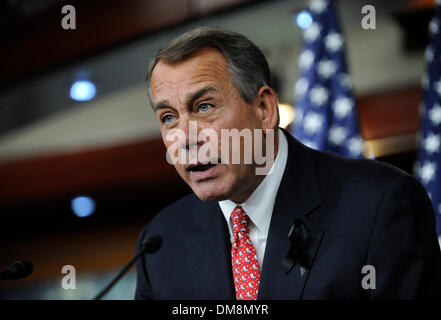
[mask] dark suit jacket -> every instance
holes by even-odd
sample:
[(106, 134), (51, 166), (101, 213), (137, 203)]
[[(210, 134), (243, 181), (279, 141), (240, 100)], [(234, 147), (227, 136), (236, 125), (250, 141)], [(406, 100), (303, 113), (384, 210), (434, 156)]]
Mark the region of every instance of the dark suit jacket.
[[(330, 154), (309, 149), (284, 131), (288, 139), (288, 160), (277, 195), (270, 226), (261, 274), (258, 299), (388, 299), (441, 298), (441, 254), (435, 230), (435, 217), (431, 203), (422, 185), (413, 177), (391, 166), (370, 160), (348, 160)], [(200, 201), (193, 193), (176, 202), (160, 212), (142, 231), (138, 244), (147, 235), (158, 233), (163, 237), (163, 246), (157, 253), (144, 255), (137, 263), (137, 278), (136, 299), (235, 299), (231, 260), (231, 247), (227, 224), (218, 204)], [(306, 224), (314, 238), (305, 249), (312, 264), (301, 276), (299, 263), (292, 264), (288, 271), (282, 264), (293, 244), (288, 235), (295, 220)], [(373, 276), (372, 272), (362, 273), (362, 267), (369, 264), (375, 268), (375, 289), (362, 289), (362, 278), (367, 275)]]

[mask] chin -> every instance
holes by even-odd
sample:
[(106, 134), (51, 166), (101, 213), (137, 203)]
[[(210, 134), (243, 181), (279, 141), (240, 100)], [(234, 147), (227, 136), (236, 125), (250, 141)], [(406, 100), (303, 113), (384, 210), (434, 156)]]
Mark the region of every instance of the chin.
[(207, 202), (215, 202), (225, 200), (225, 197), (224, 197), (217, 195), (213, 194), (207, 195), (200, 195), (196, 194), (200, 200)]
[[(215, 185), (213, 186), (209, 185), (205, 186), (203, 184), (195, 187), (191, 186), (193, 191), (199, 199), (203, 201), (210, 202), (220, 201), (228, 199), (230, 194), (223, 189), (224, 188), (219, 188), (219, 185)], [(213, 183), (208, 183), (211, 184)]]

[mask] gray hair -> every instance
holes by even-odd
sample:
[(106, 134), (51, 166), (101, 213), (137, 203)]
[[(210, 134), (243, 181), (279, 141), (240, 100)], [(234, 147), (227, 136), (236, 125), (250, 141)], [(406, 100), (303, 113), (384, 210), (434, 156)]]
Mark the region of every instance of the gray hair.
[(258, 47), (248, 39), (242, 35), (237, 33), (219, 28), (211, 27), (200, 27), (185, 33), (176, 38), (167, 46), (159, 50), (149, 65), (147, 72), (147, 80), (148, 98), (153, 107), (153, 99), (151, 87), (151, 78), (153, 70), (158, 62), (162, 60), (168, 64), (172, 65), (181, 61), (190, 56), (198, 50), (204, 47), (213, 47), (220, 51), (226, 60), (232, 82), (245, 102), (251, 104), (260, 88), (265, 85), (271, 86), (271, 77), (269, 67), (265, 57)]

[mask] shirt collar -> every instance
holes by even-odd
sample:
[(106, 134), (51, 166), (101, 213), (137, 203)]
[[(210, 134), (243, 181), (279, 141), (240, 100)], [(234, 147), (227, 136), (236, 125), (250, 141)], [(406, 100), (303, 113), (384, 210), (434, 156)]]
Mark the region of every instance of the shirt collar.
[(269, 227), (277, 193), (283, 176), (288, 156), (288, 144), (285, 136), (281, 129), (278, 129), (278, 134), (279, 142), (278, 151), (273, 165), (268, 174), (245, 202), (241, 204), (236, 203), (231, 200), (226, 200), (218, 202), (229, 227), (231, 233), (233, 229), (230, 217), (232, 212), (236, 206), (241, 206), (249, 217), (253, 224), (257, 227), (258, 231), (266, 235), (268, 234)]

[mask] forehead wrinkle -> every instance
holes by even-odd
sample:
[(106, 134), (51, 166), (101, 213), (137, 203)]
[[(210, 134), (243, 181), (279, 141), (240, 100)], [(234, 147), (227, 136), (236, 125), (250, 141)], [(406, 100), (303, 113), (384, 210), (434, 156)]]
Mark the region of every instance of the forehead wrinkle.
[(170, 81), (169, 79), (159, 79), (158, 81), (152, 82), (152, 94), (155, 95), (155, 93), (159, 96), (153, 99), (155, 100), (159, 100), (159, 102), (155, 104), (156, 108), (153, 109), (157, 110), (159, 106), (160, 107), (168, 106), (166, 107), (172, 107), (173, 101), (177, 98), (180, 103), (182, 103), (179, 92), (179, 84), (174, 81)]
[(161, 102), (157, 103), (166, 102), (171, 103), (170, 98), (175, 99), (181, 104), (185, 104), (188, 100), (189, 95), (199, 90), (193, 88), (197, 87), (201, 88), (210, 85), (217, 89), (220, 94), (229, 92), (234, 85), (232, 83), (226, 61), (222, 54), (215, 49), (207, 48), (184, 60), (171, 65), (164, 61), (159, 61), (152, 75), (152, 92), (159, 93)]
[[(207, 82), (202, 85), (198, 84), (194, 86), (196, 88), (185, 95), (183, 104), (188, 105), (192, 104), (196, 100), (201, 98), (211, 93), (217, 96), (221, 93), (219, 89), (216, 85), (216, 84), (209, 82)], [(163, 108), (171, 107), (170, 103), (171, 102), (167, 99), (161, 101), (156, 104), (155, 105), (153, 109), (156, 111)]]

